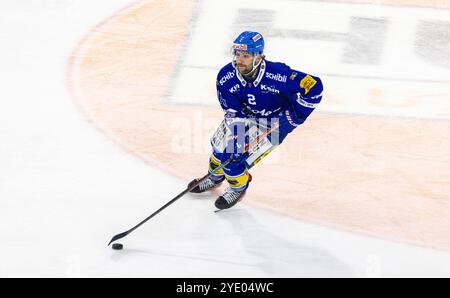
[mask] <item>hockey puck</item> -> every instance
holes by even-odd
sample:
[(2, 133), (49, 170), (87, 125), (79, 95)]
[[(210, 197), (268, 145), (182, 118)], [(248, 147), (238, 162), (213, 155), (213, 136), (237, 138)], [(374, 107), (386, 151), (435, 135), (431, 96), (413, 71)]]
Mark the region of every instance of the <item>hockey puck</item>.
[(114, 243), (112, 246), (113, 249), (115, 250), (119, 250), (123, 249), (123, 245), (120, 243)]

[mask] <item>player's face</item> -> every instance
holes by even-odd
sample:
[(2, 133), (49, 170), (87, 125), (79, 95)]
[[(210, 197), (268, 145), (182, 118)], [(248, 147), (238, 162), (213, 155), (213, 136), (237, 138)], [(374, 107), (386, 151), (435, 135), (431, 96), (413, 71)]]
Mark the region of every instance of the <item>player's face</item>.
[[(242, 74), (246, 74), (252, 71), (253, 67), (253, 53), (240, 51), (236, 51), (235, 55), (236, 57), (236, 65), (238, 69), (238, 71)], [(255, 62), (258, 63), (260, 58), (259, 54)]]

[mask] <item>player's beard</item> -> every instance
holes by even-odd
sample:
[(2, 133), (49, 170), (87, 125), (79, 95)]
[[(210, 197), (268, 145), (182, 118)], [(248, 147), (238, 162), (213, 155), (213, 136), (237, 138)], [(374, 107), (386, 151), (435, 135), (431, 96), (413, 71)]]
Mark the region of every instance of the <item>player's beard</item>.
[(243, 65), (238, 64), (237, 66), (240, 73), (240, 74), (245, 75), (249, 73), (250, 71), (251, 73), (252, 68), (251, 66)]

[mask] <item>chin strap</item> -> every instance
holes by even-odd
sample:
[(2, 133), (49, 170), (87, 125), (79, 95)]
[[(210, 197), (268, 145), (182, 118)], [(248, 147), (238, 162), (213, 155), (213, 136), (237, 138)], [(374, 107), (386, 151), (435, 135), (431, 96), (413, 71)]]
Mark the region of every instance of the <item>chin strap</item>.
[[(261, 54), (261, 58), (259, 62), (256, 64), (255, 64), (257, 56), (258, 55), (254, 55), (253, 61), (252, 64), (252, 70), (245, 74), (242, 74), (243, 76), (248, 77), (252, 77), (255, 71), (260, 65), (263, 60), (264, 60), (265, 57), (266, 56)], [(233, 55), (233, 57), (232, 64), (235, 69), (236, 67), (236, 55)]]
[(253, 59), (253, 64), (252, 62), (253, 67), (251, 71), (247, 74), (249, 74), (253, 72), (258, 68), (262, 61), (264, 57), (265, 56), (261, 56), (261, 58), (259, 62), (257, 63), (259, 64), (255, 64), (257, 56), (255, 55)]
[(253, 79), (255, 78), (258, 71), (260, 65), (263, 60), (264, 57), (261, 57), (260, 61), (256, 64), (255, 64), (257, 56), (254, 56), (252, 66), (253, 64), (253, 67), (251, 71), (246, 74), (243, 74), (244, 77), (248, 79)]

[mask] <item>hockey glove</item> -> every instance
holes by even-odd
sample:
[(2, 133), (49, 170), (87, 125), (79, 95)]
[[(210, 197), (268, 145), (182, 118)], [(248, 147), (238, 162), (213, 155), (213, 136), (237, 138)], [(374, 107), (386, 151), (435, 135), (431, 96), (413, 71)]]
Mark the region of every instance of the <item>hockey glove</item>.
[(293, 130), (304, 122), (304, 119), (299, 118), (293, 110), (293, 109), (289, 108), (279, 113), (278, 118), (278, 122), (279, 126), (278, 130), (279, 136), (279, 145), (283, 141), (286, 136), (293, 131)]
[(298, 117), (297, 117), (296, 113), (291, 109), (287, 109), (279, 114), (279, 120), (280, 128), (279, 126), (280, 133), (287, 133), (285, 134), (292, 132), (297, 126), (301, 125), (304, 121), (305, 120)]

